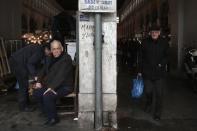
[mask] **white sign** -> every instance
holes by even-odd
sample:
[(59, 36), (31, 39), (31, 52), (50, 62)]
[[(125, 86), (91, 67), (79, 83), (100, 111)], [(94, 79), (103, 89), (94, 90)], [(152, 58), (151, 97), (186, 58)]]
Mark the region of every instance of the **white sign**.
[(79, 0), (79, 11), (84, 12), (116, 12), (116, 0)]
[(71, 56), (72, 60), (74, 60), (76, 51), (76, 42), (69, 42), (65, 43), (67, 44), (67, 53)]

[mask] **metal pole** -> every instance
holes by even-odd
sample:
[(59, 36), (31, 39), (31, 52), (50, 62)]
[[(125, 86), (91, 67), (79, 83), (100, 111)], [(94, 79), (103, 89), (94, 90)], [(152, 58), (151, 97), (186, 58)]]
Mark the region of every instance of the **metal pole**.
[(77, 28), (76, 39), (77, 37), (76, 42), (76, 64), (79, 65), (79, 24), (80, 18), (79, 19), (80, 15), (80, 14), (81, 13), (77, 12), (77, 17), (78, 15), (77, 19), (76, 30)]
[(95, 15), (95, 89), (96, 87), (95, 92), (95, 128), (96, 130), (100, 130), (102, 127), (102, 95), (102, 29), (101, 14), (97, 13)]

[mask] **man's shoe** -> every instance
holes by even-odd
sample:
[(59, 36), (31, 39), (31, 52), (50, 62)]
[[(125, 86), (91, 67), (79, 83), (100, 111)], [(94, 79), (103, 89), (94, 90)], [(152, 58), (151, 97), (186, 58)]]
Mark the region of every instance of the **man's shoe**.
[(33, 112), (35, 109), (34, 108), (26, 107), (19, 110), (22, 112)]
[(153, 118), (155, 121), (160, 121), (160, 116), (155, 115)]
[(45, 125), (50, 126), (57, 125), (55, 124), (59, 123), (60, 120), (58, 118), (54, 119), (54, 118), (50, 120), (48, 120), (43, 124)]
[(43, 118), (47, 117), (46, 113), (44, 112), (39, 112), (38, 115), (40, 117), (45, 117)]
[(146, 106), (144, 110), (146, 113), (150, 113), (151, 111), (151, 106)]

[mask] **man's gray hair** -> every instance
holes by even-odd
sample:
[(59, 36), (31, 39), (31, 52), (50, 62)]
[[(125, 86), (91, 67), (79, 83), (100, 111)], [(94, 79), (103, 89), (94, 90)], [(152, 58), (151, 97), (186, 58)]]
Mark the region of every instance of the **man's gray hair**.
[(58, 40), (52, 40), (50, 44), (51, 48), (54, 43), (58, 43), (59, 45), (62, 49), (63, 51), (63, 47), (62, 43)]

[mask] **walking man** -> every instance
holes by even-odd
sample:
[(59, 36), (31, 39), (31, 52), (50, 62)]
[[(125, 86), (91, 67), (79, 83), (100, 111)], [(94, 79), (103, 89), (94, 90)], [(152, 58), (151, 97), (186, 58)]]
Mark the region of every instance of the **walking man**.
[(168, 59), (168, 50), (169, 46), (167, 40), (163, 39), (160, 35), (160, 28), (157, 26), (153, 26), (150, 31), (150, 37), (149, 37), (142, 42), (141, 59), (141, 72), (144, 79), (145, 89), (146, 102), (145, 111), (151, 113), (149, 112), (153, 113), (153, 119), (158, 121), (160, 119), (162, 111), (162, 107), (163, 83), (163, 79), (166, 73), (166, 66)]

